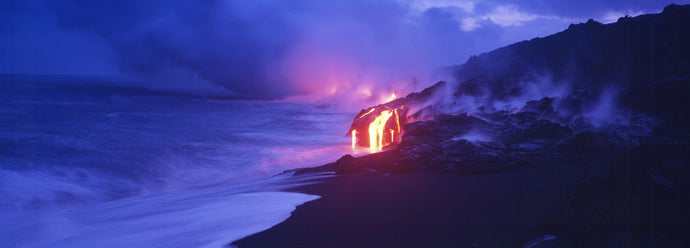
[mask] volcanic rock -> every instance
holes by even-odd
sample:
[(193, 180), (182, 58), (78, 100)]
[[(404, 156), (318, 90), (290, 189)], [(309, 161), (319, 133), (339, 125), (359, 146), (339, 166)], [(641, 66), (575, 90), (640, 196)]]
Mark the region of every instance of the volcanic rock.
[(592, 178), (581, 184), (574, 195), (557, 208), (554, 215), (546, 217), (542, 220), (544, 231), (557, 235), (556, 243), (557, 247), (570, 247), (574, 245), (590, 247), (612, 246), (617, 247), (641, 247), (645, 246), (664, 247), (687, 247), (690, 243), (690, 232), (687, 228), (690, 224), (690, 215), (686, 210), (690, 208), (690, 169), (682, 161), (688, 161), (690, 152), (688, 144), (670, 144), (653, 141), (630, 149), (627, 153), (611, 164), (610, 172), (605, 176)]
[(362, 168), (358, 166), (355, 162), (355, 158), (352, 155), (348, 154), (343, 156), (335, 162), (335, 172), (338, 174), (345, 174), (350, 173), (357, 172), (362, 170)]
[[(422, 91), (375, 107), (391, 109), (406, 105), (408, 121), (402, 121), (404, 134), (397, 147), (391, 148), (400, 155), (394, 158), (394, 163), (415, 170), (441, 169), (451, 171), (498, 171), (506, 169), (546, 165), (552, 162), (584, 157), (593, 153), (614, 156), (654, 139), (661, 139), (669, 142), (689, 139), (690, 127), (690, 64), (690, 27), (690, 6), (669, 5), (662, 13), (622, 18), (615, 23), (605, 24), (590, 20), (585, 23), (571, 25), (567, 30), (545, 37), (517, 43), (469, 58), (465, 64), (454, 67), (457, 82), (440, 82)], [(540, 90), (557, 88), (564, 85), (569, 86), (556, 93), (540, 95)], [(368, 119), (359, 123), (355, 118), (352, 127), (368, 125)], [(361, 115), (370, 109), (362, 110)]]

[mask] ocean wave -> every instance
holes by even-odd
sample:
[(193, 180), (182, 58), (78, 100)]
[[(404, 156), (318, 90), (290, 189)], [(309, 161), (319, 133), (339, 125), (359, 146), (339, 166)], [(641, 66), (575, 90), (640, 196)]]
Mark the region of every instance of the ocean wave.
[(0, 221), (8, 224), (0, 227), (0, 238), (7, 247), (223, 247), (234, 241), (269, 228), (287, 219), (297, 206), (309, 201), (316, 200), (320, 196), (276, 191), (289, 187), (293, 187), (328, 175), (293, 177), (289, 175), (283, 175), (236, 185), (220, 185), (132, 197), (104, 203), (65, 209), (63, 208), (39, 211), (3, 212), (0, 216)]

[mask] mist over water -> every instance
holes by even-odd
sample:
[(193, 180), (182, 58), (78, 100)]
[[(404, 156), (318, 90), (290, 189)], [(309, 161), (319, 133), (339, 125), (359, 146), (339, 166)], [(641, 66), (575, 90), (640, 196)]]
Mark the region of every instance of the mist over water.
[[(38, 240), (58, 234), (58, 240), (86, 232), (79, 228), (73, 233), (53, 234), (51, 225), (74, 225), (75, 218), (105, 232), (116, 227), (122, 229), (129, 225), (152, 228), (164, 220), (180, 226), (186, 221), (157, 214), (144, 218), (135, 218), (130, 216), (146, 215), (143, 210), (175, 205), (167, 214), (189, 216), (217, 210), (217, 215), (204, 218), (218, 218), (216, 230), (226, 230), (223, 240), (253, 233), (248, 231), (228, 234), (227, 225), (233, 224), (235, 229), (246, 227), (255, 232), (269, 227), (286, 218), (295, 206), (317, 197), (290, 193), (250, 193), (266, 190), (263, 185), (222, 190), (233, 185), (252, 184), (263, 178), (268, 178), (287, 169), (314, 166), (333, 161), (349, 151), (349, 139), (343, 136), (352, 115), (322, 106), (284, 103), (227, 101), (211, 94), (194, 94), (93, 84), (59, 83), (3, 82), (0, 86), (0, 124), (0, 208), (4, 213), (0, 218), (3, 223), (25, 223), (17, 229), (0, 228), (0, 240), (12, 239), (14, 233), (34, 228), (47, 229), (45, 233), (33, 233)], [(247, 207), (266, 212), (271, 217), (247, 219), (247, 223), (240, 224), (225, 213), (231, 209), (235, 216), (246, 211)], [(102, 217), (108, 211), (98, 206), (111, 201), (121, 202), (123, 208), (108, 207), (132, 222)], [(174, 229), (168, 232), (147, 235), (150, 240), (135, 246), (143, 245), (188, 229)], [(223, 197), (208, 198), (210, 192), (222, 192)], [(91, 230), (91, 235), (100, 236), (109, 234)], [(80, 214), (88, 210), (91, 216)], [(250, 195), (235, 196), (236, 192)], [(115, 232), (114, 236), (129, 235)], [(199, 245), (191, 241), (181, 243)]]
[(2, 163), (2, 205), (24, 206), (44, 203), (77, 201), (96, 198), (102, 200), (170, 188), (185, 187), (189, 184), (229, 181), (272, 175), (287, 169), (317, 165), (322, 162), (330, 161), (347, 150), (348, 139), (342, 135), (352, 115), (305, 104), (227, 101), (198, 96), (133, 88), (123, 88), (108, 86), (57, 84), (22, 84), (4, 84), (0, 134), (3, 148), (0, 152)]

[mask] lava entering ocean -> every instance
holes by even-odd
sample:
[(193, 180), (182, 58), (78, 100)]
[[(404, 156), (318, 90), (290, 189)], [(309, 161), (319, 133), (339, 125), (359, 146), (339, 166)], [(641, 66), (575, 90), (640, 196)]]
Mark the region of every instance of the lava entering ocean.
[(385, 103), (367, 110), (362, 110), (354, 119), (349, 133), (352, 139), (352, 147), (354, 150), (357, 146), (368, 147), (373, 152), (381, 151), (384, 147), (394, 143), (398, 143), (402, 134), (401, 121), (404, 123), (406, 112), (404, 105), (395, 103), (395, 94)]

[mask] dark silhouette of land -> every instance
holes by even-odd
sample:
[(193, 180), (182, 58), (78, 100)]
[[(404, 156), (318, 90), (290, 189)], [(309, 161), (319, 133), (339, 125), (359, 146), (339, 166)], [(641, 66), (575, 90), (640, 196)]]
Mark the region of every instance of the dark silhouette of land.
[[(323, 196), (299, 207), (288, 220), (270, 229), (232, 243), (240, 247), (610, 247), (690, 247), (690, 145), (690, 6), (669, 5), (662, 13), (620, 18), (618, 22), (605, 25), (592, 20), (547, 37), (521, 42), (470, 58), (465, 64), (455, 67), (457, 83), (440, 82), (424, 91), (376, 107), (414, 106), (416, 112), (406, 113), (418, 121), (405, 124), (402, 142), (379, 153), (357, 158), (347, 155), (332, 164), (293, 171), (299, 173), (334, 171), (338, 176), (292, 190)], [(535, 83), (546, 84), (546, 89), (566, 85), (560, 96), (544, 96), (513, 103), (535, 94), (529, 90)], [(463, 110), (463, 99), (472, 98), (480, 106)], [(498, 103), (512, 103), (506, 110)], [(363, 125), (354, 120), (353, 128)], [(452, 97), (440, 99), (439, 93)]]

